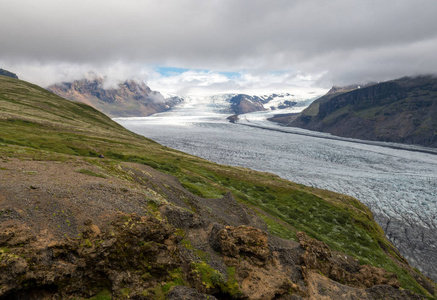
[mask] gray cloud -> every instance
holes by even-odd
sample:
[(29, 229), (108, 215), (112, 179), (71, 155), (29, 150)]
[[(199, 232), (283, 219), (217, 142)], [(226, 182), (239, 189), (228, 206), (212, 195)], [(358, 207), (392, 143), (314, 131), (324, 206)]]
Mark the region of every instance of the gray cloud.
[(62, 0), (0, 0), (2, 11), (0, 22), (0, 62), (3, 67), (18, 68), (24, 78), (38, 78), (40, 84), (54, 81), (57, 77), (70, 78), (79, 76), (90, 69), (118, 73), (117, 68), (121, 68), (123, 76), (128, 70), (132, 76), (145, 76), (145, 71), (157, 65), (205, 69), (219, 71), (244, 71), (255, 74), (279, 70), (288, 70), (292, 77), (299, 73), (312, 74), (325, 74), (314, 83), (325, 86), (386, 79), (424, 73), (436, 73), (437, 29), (437, 2), (433, 0), (373, 0), (361, 1), (339, 0), (324, 1), (250, 0), (186, 0), (182, 1), (162, 0)]

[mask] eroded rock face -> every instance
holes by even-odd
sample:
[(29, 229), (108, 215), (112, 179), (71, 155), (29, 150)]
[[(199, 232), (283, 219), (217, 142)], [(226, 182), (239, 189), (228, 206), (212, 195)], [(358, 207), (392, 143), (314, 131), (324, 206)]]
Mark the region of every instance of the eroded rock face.
[(243, 256), (250, 259), (255, 264), (264, 265), (270, 255), (267, 242), (267, 234), (259, 229), (245, 226), (235, 227), (227, 226), (224, 228), (219, 230), (216, 234), (215, 239), (216, 239), (215, 244), (217, 250), (228, 257), (237, 259)]
[(14, 295), (30, 296), (43, 286), (52, 288), (44, 288), (45, 293), (64, 298), (74, 295), (78, 297), (89, 297), (105, 289), (111, 290), (114, 296), (122, 298), (124, 294), (133, 296), (156, 295), (154, 288), (157, 283), (168, 281), (170, 273), (180, 265), (177, 245), (178, 239), (174, 234), (174, 228), (167, 224), (152, 217), (141, 217), (137, 215), (117, 214), (105, 232), (101, 232), (97, 226), (88, 221), (79, 238), (61, 240), (39, 239), (31, 234), (29, 230), (17, 224), (2, 229), (0, 236), (8, 236), (0, 245), (2, 252), (0, 256), (0, 296), (14, 297)]
[[(204, 252), (187, 245), (187, 240), (175, 232), (176, 228), (165, 221), (151, 216), (119, 213), (109, 218), (107, 227), (101, 229), (90, 220), (86, 221), (78, 238), (57, 239), (48, 234), (34, 235), (28, 227), (19, 221), (13, 219), (0, 225), (0, 299), (31, 299), (88, 298), (106, 291), (116, 299), (203, 299), (248, 299), (352, 299), (374, 299), (388, 294), (395, 299), (423, 299), (413, 293), (400, 290), (396, 277), (382, 269), (359, 265), (357, 261), (346, 255), (332, 251), (325, 243), (309, 238), (305, 233), (298, 233), (299, 243), (271, 237), (263, 230), (249, 226), (225, 226), (202, 221), (203, 228), (197, 222), (185, 232), (204, 230), (209, 234), (208, 243), (203, 245)], [(193, 238), (193, 243), (203, 239), (201, 235)], [(184, 255), (182, 251), (189, 251), (191, 255)]]
[(386, 270), (367, 265), (359, 265), (358, 261), (349, 256), (342, 253), (331, 251), (329, 247), (323, 242), (311, 238), (302, 232), (297, 233), (301, 247), (306, 250), (302, 257), (305, 268), (305, 270), (318, 270), (331, 279), (354, 287), (365, 288), (369, 288), (376, 285), (389, 285), (399, 289), (400, 285), (396, 275), (388, 272)]
[(216, 226), (212, 231), (210, 242), (216, 251), (224, 255), (224, 260), (228, 267), (235, 268), (235, 275), (241, 287), (241, 294), (250, 299), (271, 299), (290, 294), (293, 288), (297, 288), (297, 285), (290, 280), (291, 276), (290, 270), (288, 270), (274, 257), (272, 252), (269, 247), (267, 233), (259, 229), (242, 225), (238, 227), (228, 226), (220, 229)]

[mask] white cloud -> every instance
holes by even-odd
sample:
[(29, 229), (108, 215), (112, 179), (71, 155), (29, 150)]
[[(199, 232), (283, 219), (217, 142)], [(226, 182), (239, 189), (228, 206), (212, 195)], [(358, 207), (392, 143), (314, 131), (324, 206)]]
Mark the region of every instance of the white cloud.
[(2, 15), (0, 22), (0, 37), (1, 42), (0, 67), (9, 68), (23, 78), (30, 78), (41, 84), (75, 78), (91, 70), (101, 72), (116, 81), (125, 76), (146, 79), (152, 66), (168, 66), (192, 69), (214, 70), (213, 74), (204, 74), (204, 78), (189, 78), (188, 74), (183, 75), (185, 80), (207, 85), (210, 79), (212, 85), (248, 86), (237, 80), (227, 81), (217, 75), (221, 71), (241, 72), (252, 75), (251, 82), (279, 84), (289, 80), (279, 75), (267, 75), (278, 70), (291, 70), (291, 83), (295, 73), (306, 74), (324, 86), (335, 84), (394, 78), (407, 75), (436, 72), (437, 35), (435, 31), (437, 27), (437, 0), (375, 0), (361, 1), (339, 0), (326, 1), (322, 0), (271, 1), (263, 0), (186, 0), (182, 1), (160, 0), (32, 0), (0, 0)]
[(0, 66), (17, 74), (20, 79), (35, 83), (41, 86), (46, 87), (52, 84), (62, 82), (67, 82), (84, 78), (92, 79), (97, 77), (101, 78), (105, 78), (104, 84), (104, 88), (114, 88), (119, 83), (129, 79), (134, 79), (143, 82), (147, 81), (149, 72), (153, 69), (147, 68), (138, 64), (126, 63), (119, 61), (109, 65), (76, 64), (72, 63), (59, 63), (55, 62), (51, 63), (43, 63), (35, 61), (25, 62), (10, 62), (0, 59)]
[(167, 94), (175, 94), (184, 96), (190, 94), (208, 94), (231, 93), (266, 94), (281, 92), (288, 92), (292, 93), (300, 91), (312, 92), (318, 94), (323, 94), (327, 89), (319, 88), (314, 85), (315, 79), (322, 75), (318, 76), (298, 73), (294, 74), (290, 72), (266, 73), (260, 73), (256, 74), (248, 72), (241, 72), (227, 76), (217, 72), (193, 70), (190, 70), (185, 72), (168, 76), (164, 76), (158, 73), (151, 74), (147, 83), (152, 89), (160, 91)]

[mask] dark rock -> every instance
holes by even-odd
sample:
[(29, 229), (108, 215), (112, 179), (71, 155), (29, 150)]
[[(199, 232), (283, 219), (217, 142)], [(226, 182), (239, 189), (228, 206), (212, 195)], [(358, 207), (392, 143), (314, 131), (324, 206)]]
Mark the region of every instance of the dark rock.
[(213, 297), (215, 296), (198, 293), (195, 289), (189, 287), (183, 286), (175, 286), (169, 293), (167, 297), (169, 297), (166, 299), (173, 300), (217, 300), (217, 298)]
[(265, 101), (261, 98), (256, 96), (252, 96), (241, 94), (235, 96), (230, 99), (231, 107), (232, 111), (237, 115), (242, 114), (258, 111), (262, 111), (266, 110), (263, 105), (263, 104), (268, 102)]
[(166, 216), (169, 223), (174, 226), (178, 228), (195, 228), (204, 225), (203, 219), (200, 219), (198, 215), (192, 212), (175, 206), (169, 205), (165, 205), (160, 208), (161, 213)]
[(237, 122), (239, 118), (238, 119), (238, 115), (233, 115), (228, 117), (227, 116), (227, 120), (229, 120), (229, 122), (234, 123), (236, 123)]
[(18, 76), (16, 74), (6, 70), (0, 68), (0, 75), (3, 76), (12, 77), (10, 78), (18, 79)]

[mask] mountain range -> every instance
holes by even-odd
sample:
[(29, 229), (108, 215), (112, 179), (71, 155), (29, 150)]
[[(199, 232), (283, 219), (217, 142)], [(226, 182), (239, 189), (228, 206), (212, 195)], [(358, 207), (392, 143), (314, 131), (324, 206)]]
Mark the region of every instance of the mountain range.
[(379, 141), (413, 144), (431, 147), (437, 147), (437, 78), (433, 76), (407, 77), (385, 82), (370, 84), (363, 86), (351, 86), (343, 88), (333, 88), (324, 96), (315, 101), (299, 115), (282, 116), (278, 115), (273, 121), (277, 121), (287, 126), (298, 127), (316, 131), (327, 132), (337, 136)]
[(70, 82), (65, 82), (52, 85), (48, 87), (48, 90), (66, 99), (82, 102), (87, 104), (95, 108), (112, 117), (136, 117), (147, 116), (158, 112), (162, 112), (170, 109), (183, 100), (178, 97), (164, 98), (159, 92), (153, 91), (143, 83), (132, 80), (129, 80), (118, 84), (114, 87), (105, 87), (105, 78), (95, 78), (93, 79), (83, 79)]
[(0, 222), (0, 297), (4, 299), (279, 299), (414, 299), (435, 298), (436, 284), (412, 268), (387, 239), (368, 208), (352, 197), (289, 182), (272, 174), (216, 164), (163, 146), (127, 130), (93, 108), (83, 103), (65, 100), (38, 86), (12, 78), (0, 76)]
[[(47, 89), (66, 99), (82, 102), (90, 105), (108, 115), (112, 117), (134, 117), (147, 116), (156, 113), (167, 111), (185, 100), (181, 97), (176, 97), (164, 98), (161, 93), (152, 90), (143, 83), (131, 80), (120, 83), (115, 87), (109, 88), (105, 88), (105, 78), (96, 78), (92, 79), (83, 79), (70, 82), (63, 82), (49, 86)], [(288, 93), (258, 96), (242, 94), (229, 95), (230, 110), (236, 115), (258, 111), (282, 109), (290, 107), (298, 103), (288, 99), (294, 96)]]

